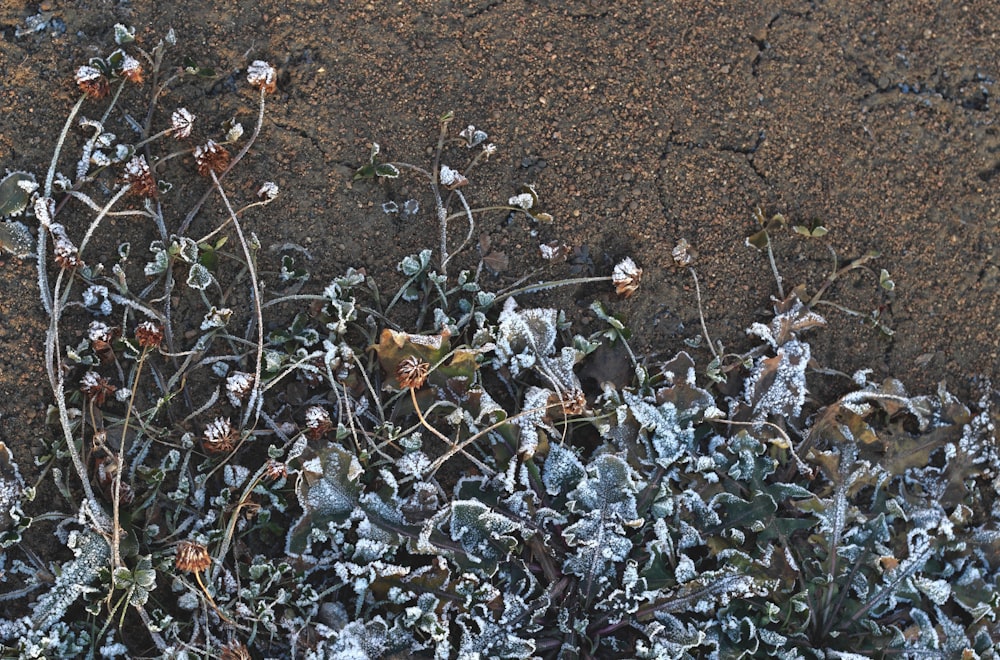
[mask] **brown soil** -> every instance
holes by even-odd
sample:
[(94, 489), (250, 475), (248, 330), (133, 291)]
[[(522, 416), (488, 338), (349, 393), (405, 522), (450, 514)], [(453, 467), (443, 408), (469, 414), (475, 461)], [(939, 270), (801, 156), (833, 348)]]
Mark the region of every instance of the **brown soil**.
[[(967, 395), (974, 375), (999, 376), (997, 223), (1000, 219), (1000, 138), (994, 88), (1000, 4), (983, 0), (941, 6), (932, 2), (770, 2), (758, 3), (562, 1), (276, 2), (43, 2), (56, 20), (41, 32), (15, 36), (39, 4), (13, 0), (0, 8), (0, 106), (0, 165), (44, 174), (56, 138), (77, 93), (71, 82), (76, 67), (107, 51), (116, 21), (136, 26), (140, 43), (152, 45), (173, 26), (179, 43), (169, 55), (216, 67), (222, 78), (217, 84), (187, 85), (161, 103), (166, 112), (181, 101), (212, 122), (232, 116), (252, 126), (254, 106), (243, 79), (247, 62), (264, 58), (279, 67), (280, 77), (258, 145), (239, 168), (237, 191), (247, 199), (263, 180), (277, 181), (282, 204), (247, 220), (265, 244), (296, 243), (309, 249), (315, 287), (349, 266), (363, 267), (383, 283), (396, 283), (399, 258), (436, 242), (428, 201), (417, 221), (403, 222), (382, 212), (381, 202), (423, 194), (416, 184), (353, 184), (351, 175), (376, 140), (388, 159), (428, 164), (440, 114), (453, 110), (459, 126), (471, 123), (488, 131), (500, 152), (475, 175), (468, 195), (482, 204), (505, 200), (527, 181), (535, 185), (556, 222), (535, 227), (486, 215), (479, 226), (512, 261), (496, 286), (543, 265), (536, 246), (551, 239), (588, 247), (599, 275), (629, 254), (646, 270), (640, 293), (624, 303), (602, 285), (522, 300), (569, 309), (597, 297), (629, 318), (637, 353), (668, 357), (701, 332), (690, 273), (672, 267), (670, 249), (683, 237), (695, 247), (708, 332), (736, 352), (749, 346), (743, 329), (766, 316), (776, 288), (766, 257), (743, 242), (757, 228), (751, 214), (756, 205), (801, 225), (817, 219), (831, 231), (824, 240), (843, 260), (880, 250), (873, 267), (888, 269), (897, 286), (891, 300), (881, 301), (874, 278), (850, 276), (832, 288), (827, 299), (866, 313), (885, 301), (884, 321), (896, 331), (891, 342), (850, 316), (825, 308), (829, 326), (811, 337), (818, 364), (845, 372), (871, 367), (878, 377), (897, 377), (913, 391), (927, 391), (940, 381)], [(38, 301), (33, 264), (5, 255), (0, 272), (0, 434), (25, 469), (41, 449), (48, 393), (40, 350), (46, 321)], [(776, 261), (788, 288), (801, 282), (814, 291), (831, 268), (826, 246), (787, 233), (775, 238)], [(816, 376), (815, 387), (837, 387), (829, 376)], [(169, 194), (194, 196), (202, 191), (181, 187)], [(703, 365), (711, 358), (703, 347), (694, 352)], [(564, 265), (544, 277), (565, 276)]]

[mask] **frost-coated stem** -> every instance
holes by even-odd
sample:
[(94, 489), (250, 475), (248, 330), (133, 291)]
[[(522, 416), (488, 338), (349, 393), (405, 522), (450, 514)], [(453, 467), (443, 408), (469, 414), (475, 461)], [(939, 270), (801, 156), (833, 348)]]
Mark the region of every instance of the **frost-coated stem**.
[[(246, 426), (255, 409), (260, 405), (262, 364), (264, 341), (264, 328), (259, 283), (254, 259), (237, 216), (214, 171), (210, 171), (213, 182), (229, 214), (235, 229), (246, 260), (252, 286), (257, 329), (257, 339), (254, 378), (252, 390), (242, 422), (242, 426)], [(263, 110), (263, 101), (260, 109)]]
[[(468, 230), (467, 235), (463, 241), (453, 254), (449, 255), (443, 259), (442, 268), (445, 274), (447, 273), (446, 268), (447, 262), (456, 254), (460, 253), (471, 240), (475, 230), (475, 223), (473, 213), (467, 201), (460, 191), (456, 190), (454, 192), (459, 199), (464, 209), (464, 213), (468, 220)], [(443, 228), (447, 228), (449, 218), (445, 217), (442, 222)]]
[[(693, 267), (688, 267), (691, 273), (694, 281), (696, 293), (696, 300), (698, 309), (701, 328), (703, 335), (714, 358), (721, 363), (721, 358), (712, 342), (711, 338), (708, 332), (704, 316), (702, 304), (702, 300), (699, 281), (696, 272)], [(781, 286), (779, 280), (779, 293)]]

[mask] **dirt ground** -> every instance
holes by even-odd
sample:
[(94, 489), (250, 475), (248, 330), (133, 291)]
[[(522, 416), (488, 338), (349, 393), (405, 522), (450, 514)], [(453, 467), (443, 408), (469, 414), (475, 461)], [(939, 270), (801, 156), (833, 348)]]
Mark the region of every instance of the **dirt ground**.
[[(179, 100), (212, 121), (233, 116), (251, 126), (255, 107), (244, 82), (247, 62), (262, 58), (278, 66), (280, 77), (260, 141), (238, 171), (248, 196), (265, 179), (281, 187), (281, 204), (247, 221), (265, 244), (296, 243), (309, 249), (315, 287), (349, 266), (363, 267), (381, 282), (397, 282), (396, 263), (420, 247), (435, 247), (432, 213), (407, 221), (382, 213), (381, 203), (424, 193), (412, 184), (351, 183), (373, 140), (381, 143), (386, 158), (428, 166), (439, 114), (454, 110), (457, 128), (471, 123), (487, 131), (500, 150), (476, 175), (467, 193), (480, 204), (506, 201), (523, 183), (534, 183), (555, 222), (538, 226), (486, 214), (479, 227), (511, 261), (496, 281), (497, 287), (541, 266), (538, 243), (556, 240), (588, 248), (597, 274), (608, 274), (614, 262), (629, 254), (646, 270), (640, 294), (623, 303), (600, 284), (522, 301), (574, 309), (597, 297), (629, 319), (637, 353), (669, 357), (701, 332), (691, 274), (672, 266), (670, 250), (683, 237), (695, 248), (708, 331), (733, 351), (749, 346), (743, 329), (766, 316), (776, 288), (766, 257), (744, 243), (756, 229), (753, 208), (784, 215), (793, 224), (822, 223), (830, 232), (821, 242), (786, 232), (775, 238), (775, 257), (787, 287), (803, 282), (814, 291), (830, 270), (829, 244), (843, 260), (879, 250), (874, 269), (886, 268), (897, 286), (890, 299), (880, 298), (875, 278), (849, 276), (832, 288), (826, 298), (867, 314), (878, 305), (895, 335), (889, 342), (857, 319), (827, 307), (829, 326), (811, 337), (817, 364), (849, 373), (864, 367), (901, 380), (912, 392), (929, 391), (941, 380), (960, 395), (972, 392), (971, 376), (1000, 377), (1000, 257), (996, 251), (1000, 198), (1000, 139), (995, 81), (1000, 4), (993, 2), (749, 2), (582, 1), (232, 2), (26, 2), (0, 2), (0, 166), (43, 173), (65, 116), (77, 97), (72, 73), (91, 56), (107, 52), (114, 23), (134, 25), (140, 42), (151, 46), (173, 26), (178, 43), (168, 56), (216, 67), (221, 80), (179, 91)], [(23, 467), (41, 447), (48, 393), (40, 351), (46, 321), (38, 300), (34, 265), (4, 254), (0, 265), (0, 434)], [(41, 10), (49, 20), (41, 31), (24, 33), (27, 19)], [(843, 386), (834, 376), (816, 376), (816, 389)], [(703, 365), (711, 358), (704, 347), (693, 351)], [(565, 276), (567, 266), (557, 266), (546, 277)]]

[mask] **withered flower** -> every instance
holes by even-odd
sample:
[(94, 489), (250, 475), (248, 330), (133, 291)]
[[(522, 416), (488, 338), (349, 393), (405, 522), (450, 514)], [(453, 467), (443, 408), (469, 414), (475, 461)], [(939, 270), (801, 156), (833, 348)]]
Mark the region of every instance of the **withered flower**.
[(683, 267), (689, 266), (693, 261), (695, 256), (689, 242), (685, 239), (681, 238), (671, 252), (674, 263), (678, 266)]
[(429, 373), (430, 367), (429, 363), (425, 362), (414, 356), (408, 356), (399, 362), (396, 371), (396, 376), (399, 383), (402, 388), (420, 389), (425, 383)]
[(171, 115), (172, 135), (177, 139), (182, 139), (190, 136), (195, 118), (195, 116), (185, 108), (182, 107), (175, 110)]
[(247, 398), (252, 390), (254, 379), (254, 375), (250, 373), (241, 371), (235, 371), (228, 376), (226, 380), (226, 394), (229, 401), (234, 407), (239, 407)]
[(250, 85), (254, 87), (262, 90), (266, 93), (273, 93), (276, 89), (276, 79), (277, 77), (275, 68), (265, 61), (260, 60), (256, 60), (249, 65), (247, 71), (247, 79)]
[(309, 438), (313, 440), (317, 440), (333, 430), (334, 426), (328, 412), (320, 406), (315, 405), (308, 408), (305, 413), (305, 421)]
[(150, 321), (145, 321), (137, 326), (135, 333), (136, 340), (141, 347), (146, 348), (155, 348), (160, 345), (164, 337), (162, 329), (154, 323)]
[(175, 561), (176, 568), (183, 572), (199, 573), (210, 567), (211, 563), (211, 559), (206, 547), (202, 544), (186, 540), (179, 543), (176, 550)]
[(222, 648), (220, 656), (220, 660), (251, 660), (251, 656), (246, 646), (237, 640), (234, 640)]
[(102, 71), (96, 68), (88, 65), (78, 67), (75, 76), (75, 80), (78, 87), (85, 93), (87, 97), (94, 99), (102, 99), (109, 93), (110, 89), (109, 81)]
[(103, 406), (108, 396), (113, 395), (117, 388), (113, 385), (104, 377), (92, 370), (86, 372), (80, 382), (80, 389), (83, 394), (98, 407)]
[(144, 155), (136, 155), (125, 164), (125, 171), (123, 177), (124, 181), (132, 186), (129, 192), (141, 197), (154, 198), (158, 193), (158, 187), (152, 175), (148, 164)]
[(129, 55), (124, 54), (121, 59), (118, 71), (119, 75), (133, 83), (138, 84), (143, 82), (143, 71), (140, 62)]
[(230, 421), (226, 418), (218, 417), (205, 428), (202, 444), (205, 450), (209, 453), (217, 454), (231, 451), (235, 446), (238, 436), (237, 431), (233, 429)]
[(83, 262), (78, 255), (78, 249), (68, 237), (64, 226), (59, 223), (53, 223), (48, 226), (53, 239), (53, 247), (54, 259), (61, 268), (70, 270), (82, 266)]
[(630, 257), (626, 257), (614, 267), (612, 275), (612, 281), (615, 286), (616, 293), (623, 298), (629, 298), (636, 292), (639, 287), (643, 271), (635, 263)]
[(269, 459), (265, 465), (264, 476), (271, 481), (277, 481), (288, 476), (287, 464), (279, 462), (274, 459)]
[(219, 174), (226, 170), (230, 163), (231, 157), (228, 151), (223, 146), (209, 139), (206, 143), (195, 148), (194, 153), (194, 158), (197, 165), (197, 170), (200, 175), (208, 177), (212, 171)]

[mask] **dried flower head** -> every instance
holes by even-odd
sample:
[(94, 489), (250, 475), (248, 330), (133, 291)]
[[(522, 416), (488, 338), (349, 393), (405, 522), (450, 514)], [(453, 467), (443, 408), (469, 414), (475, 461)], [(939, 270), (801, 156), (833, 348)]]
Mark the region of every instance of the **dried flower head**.
[(627, 298), (631, 297), (638, 289), (641, 279), (643, 271), (634, 262), (630, 257), (626, 257), (613, 268), (612, 280), (618, 295)]
[(120, 62), (118, 71), (119, 75), (133, 83), (139, 84), (143, 82), (143, 72), (142, 67), (139, 61), (127, 54), (123, 54)]
[(194, 121), (196, 117), (185, 108), (182, 107), (175, 110), (171, 115), (172, 133), (176, 139), (180, 139), (187, 138), (191, 133)]
[(131, 185), (130, 192), (141, 197), (151, 198), (156, 197), (158, 190), (157, 185), (152, 175), (148, 164), (144, 155), (139, 155), (135, 156), (125, 164), (125, 171), (122, 179), (127, 183)]
[(246, 646), (237, 640), (233, 640), (221, 649), (220, 660), (251, 660), (251, 656)]
[(263, 183), (257, 192), (258, 197), (266, 201), (270, 201), (277, 197), (279, 190), (278, 186), (273, 182), (270, 181)]
[(674, 263), (678, 266), (683, 267), (690, 265), (694, 258), (693, 251), (689, 242), (685, 239), (681, 238), (672, 250), (671, 253)]
[(78, 68), (75, 75), (75, 81), (77, 85), (89, 98), (96, 99), (104, 98), (110, 92), (110, 86), (107, 77), (98, 69), (89, 65), (85, 65)]
[(315, 405), (308, 408), (305, 413), (305, 421), (307, 429), (307, 434), (312, 440), (317, 440), (333, 430), (334, 426), (328, 412), (320, 406)]
[(251, 86), (262, 90), (266, 93), (273, 93), (276, 89), (276, 79), (277, 77), (275, 68), (265, 61), (256, 60), (249, 65), (247, 72), (247, 79)]
[(253, 374), (241, 371), (235, 371), (226, 378), (226, 395), (231, 404), (235, 407), (239, 407), (247, 398), (251, 392), (254, 380)]
[(53, 223), (49, 225), (49, 230), (53, 239), (53, 248), (54, 258), (56, 262), (61, 268), (68, 269), (73, 269), (82, 266), (83, 264), (78, 255), (78, 249), (67, 236), (65, 228), (61, 223)]
[(450, 190), (453, 190), (468, 184), (468, 179), (459, 172), (446, 165), (441, 165), (439, 175), (439, 179), (440, 183)]
[(238, 434), (233, 428), (228, 418), (218, 417), (205, 428), (202, 444), (206, 452), (216, 454), (232, 451), (238, 439)]
[(140, 347), (147, 348), (157, 348), (162, 342), (164, 337), (162, 329), (154, 323), (150, 321), (145, 321), (137, 326), (135, 332), (135, 338)]
[(287, 465), (274, 459), (269, 459), (265, 465), (264, 474), (265, 478), (271, 481), (277, 481), (288, 476), (288, 472)]
[(195, 542), (186, 540), (179, 543), (176, 549), (175, 560), (175, 564), (177, 569), (183, 572), (201, 573), (211, 566), (211, 558), (205, 546)]
[(194, 152), (194, 156), (197, 166), (197, 170), (200, 175), (208, 177), (212, 171), (218, 174), (223, 172), (229, 165), (231, 158), (229, 152), (222, 146), (209, 139), (205, 144), (197, 147)]
[(80, 382), (80, 389), (83, 394), (98, 407), (103, 406), (107, 397), (113, 394), (117, 388), (113, 385), (104, 377), (91, 369), (85, 373)]
[(421, 360), (415, 356), (409, 356), (400, 361), (396, 370), (396, 376), (399, 383), (402, 388), (420, 389), (425, 383), (430, 369), (429, 363)]

